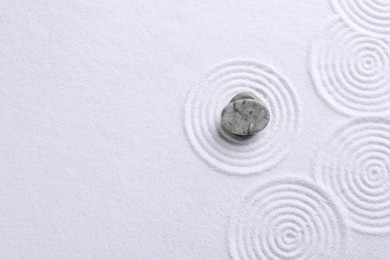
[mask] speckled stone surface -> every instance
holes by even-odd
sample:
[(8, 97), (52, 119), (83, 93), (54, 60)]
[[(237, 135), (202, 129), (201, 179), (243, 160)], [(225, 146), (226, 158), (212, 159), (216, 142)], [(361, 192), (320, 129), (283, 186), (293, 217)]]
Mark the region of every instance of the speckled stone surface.
[(270, 114), (267, 108), (259, 101), (252, 95), (248, 93), (241, 93), (232, 98), (230, 102), (223, 110), (221, 114), (221, 123), (224, 130), (232, 134), (242, 136), (249, 136), (257, 133), (264, 129), (268, 125), (270, 118)]

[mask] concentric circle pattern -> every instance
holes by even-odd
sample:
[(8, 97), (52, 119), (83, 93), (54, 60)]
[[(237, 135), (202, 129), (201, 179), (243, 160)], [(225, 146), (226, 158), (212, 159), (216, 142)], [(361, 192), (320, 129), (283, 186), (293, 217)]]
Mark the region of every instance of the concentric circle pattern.
[(390, 51), (389, 44), (382, 40), (369, 37), (356, 32), (339, 19), (334, 19), (329, 25), (324, 36), (318, 43), (314, 45), (310, 52), (310, 73), (316, 86), (318, 94), (332, 107), (338, 111), (344, 114), (356, 116), (390, 115)]
[(382, 119), (360, 119), (352, 122), (340, 128), (326, 144), (322, 152), (318, 155), (313, 172), (315, 179), (332, 188), (334, 192), (338, 196), (345, 206), (348, 212), (351, 226), (356, 230), (373, 234), (381, 234), (390, 233), (390, 123)]
[[(232, 61), (219, 65), (208, 73), (195, 88), (190, 91), (187, 100), (184, 119), (187, 136), (197, 154), (212, 167), (222, 172), (241, 175), (254, 174), (270, 168), (278, 162), (287, 154), (289, 145), (293, 139), (298, 128), (300, 112), (296, 95), (285, 79), (268, 66), (252, 61), (238, 60), (240, 61)], [(239, 140), (229, 135), (223, 131), (220, 121), (221, 112), (233, 96), (242, 92), (249, 92), (257, 97), (270, 111), (270, 121), (268, 125), (263, 131), (248, 139)]]
[(347, 238), (347, 229), (345, 223), (344, 216), (329, 194), (316, 184), (312, 182), (298, 178), (289, 177), (275, 179), (258, 186), (245, 197), (242, 207), (237, 210), (231, 219), (228, 234), (228, 239), (230, 254), (233, 259), (283, 259), (287, 260), (314, 259), (343, 259)]
[(332, 0), (332, 3), (335, 10), (341, 17), (343, 20), (356, 30), (369, 35), (376, 37), (383, 37), (389, 39), (390, 37), (390, 0)]

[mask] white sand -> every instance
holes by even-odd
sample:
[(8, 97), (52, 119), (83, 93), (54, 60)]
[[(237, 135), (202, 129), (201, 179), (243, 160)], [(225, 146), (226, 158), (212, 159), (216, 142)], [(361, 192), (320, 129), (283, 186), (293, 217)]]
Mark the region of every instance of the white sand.
[[(390, 116), (390, 46), (388, 42), (390, 30), (390, 3), (383, 0), (300, 0), (196, 1), (82, 0), (78, 1), (2, 0), (0, 7), (0, 259), (229, 259), (321, 259), (388, 260), (390, 253), (390, 122), (383, 119)], [(272, 119), (265, 130), (249, 140), (237, 141), (223, 134), (218, 120), (221, 110), (233, 96), (242, 91), (249, 91), (268, 105)]]

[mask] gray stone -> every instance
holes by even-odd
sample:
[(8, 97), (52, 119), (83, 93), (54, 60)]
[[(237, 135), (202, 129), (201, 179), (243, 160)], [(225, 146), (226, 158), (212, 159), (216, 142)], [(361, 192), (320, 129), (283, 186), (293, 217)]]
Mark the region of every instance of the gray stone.
[(268, 125), (270, 117), (269, 111), (256, 97), (249, 93), (241, 93), (232, 98), (232, 99), (228, 105), (224, 108), (221, 114), (221, 123), (224, 130), (232, 134), (240, 136), (249, 136), (257, 133), (264, 129)]
[(251, 93), (243, 92), (244, 93), (240, 93), (233, 97), (230, 101), (231, 102), (242, 99), (250, 99), (257, 100), (257, 98), (253, 95)]

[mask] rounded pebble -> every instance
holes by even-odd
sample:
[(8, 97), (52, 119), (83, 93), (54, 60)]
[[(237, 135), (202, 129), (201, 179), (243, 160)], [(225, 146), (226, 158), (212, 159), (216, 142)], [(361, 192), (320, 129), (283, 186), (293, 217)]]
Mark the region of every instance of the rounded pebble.
[(242, 136), (249, 136), (257, 133), (264, 129), (268, 125), (270, 117), (270, 114), (267, 108), (259, 101), (255, 97), (249, 93), (241, 93), (232, 98), (232, 99), (228, 105), (224, 108), (221, 114), (221, 123), (224, 130), (232, 134)]

